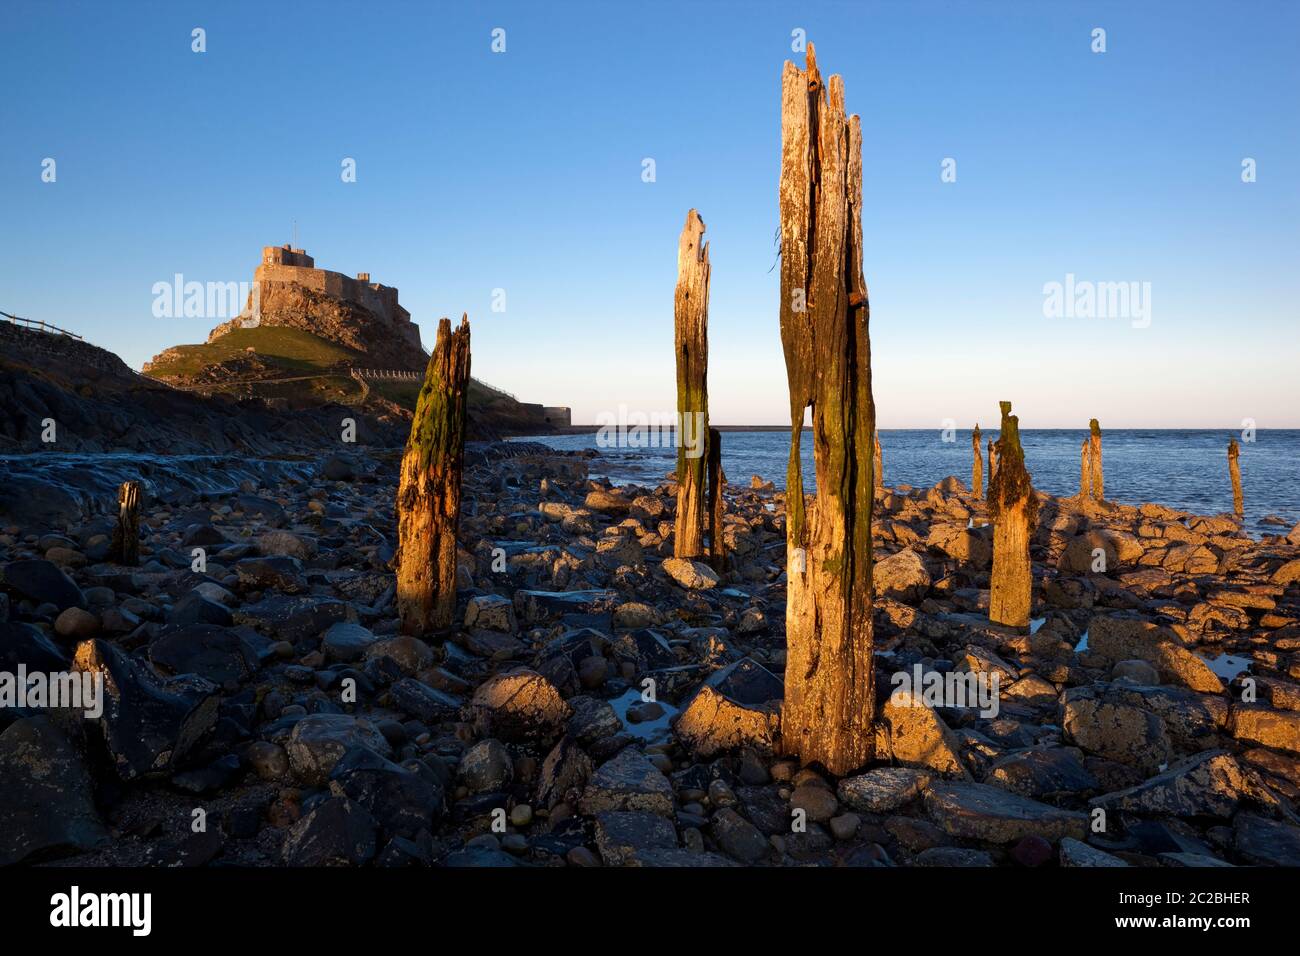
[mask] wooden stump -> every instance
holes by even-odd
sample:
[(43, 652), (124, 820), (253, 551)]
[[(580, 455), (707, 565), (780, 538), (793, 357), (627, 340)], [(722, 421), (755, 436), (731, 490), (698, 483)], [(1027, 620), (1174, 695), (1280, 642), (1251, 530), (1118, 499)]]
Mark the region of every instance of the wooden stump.
[(121, 484), (118, 491), (119, 510), (117, 523), (114, 529), (111, 547), (111, 553), (115, 561), (124, 565), (136, 566), (139, 562), (139, 526), (140, 482), (132, 480)]
[(453, 334), (449, 319), (440, 319), (435, 345), (429, 360), (402, 462), (396, 503), (398, 530), (396, 598), (402, 633), (415, 636), (452, 625), (456, 602), (457, 535), (460, 504), (470, 362), (470, 330), (466, 315)]
[(1232, 486), (1234, 514), (1239, 518), (1243, 517), (1244, 507), (1239, 465), (1240, 449), (1236, 439), (1230, 439), (1227, 452), (1230, 476)]
[(1102, 437), (1098, 422), (1095, 418), (1090, 420), (1090, 434), (1089, 438), (1090, 452), (1090, 491), (1091, 497), (1099, 502), (1104, 499), (1104, 482), (1102, 458)]
[(1001, 431), (998, 443), (998, 470), (989, 483), (988, 500), (989, 513), (994, 526), (994, 549), (990, 593), (990, 621), (1012, 627), (1028, 627), (1032, 594), (1032, 574), (1029, 546), (1037, 515), (1037, 500), (1025, 465), (1018, 432), (1018, 417), (1011, 414), (1011, 403), (1003, 400), (1000, 404), (1002, 415)]
[(996, 448), (994, 440), (988, 440), (987, 445), (989, 472), (989, 480), (990, 486), (994, 479), (996, 472), (997, 465)]
[(981, 440), (982, 436), (981, 431), (977, 422), (972, 435), (972, 450), (973, 454), (972, 469), (972, 495), (977, 498), (983, 497), (983, 462)]
[(678, 427), (677, 480), (678, 484), (673, 556), (694, 559), (703, 555), (706, 469), (709, 437), (707, 410), (707, 319), (710, 273), (707, 243), (701, 244), (705, 226), (695, 209), (690, 209), (679, 240), (678, 273), (674, 305)]
[(1081, 444), (1081, 465), (1079, 499), (1088, 499), (1092, 498), (1092, 447), (1090, 439), (1085, 438)]
[(725, 501), (723, 494), (724, 478), (721, 461), (721, 435), (716, 429), (711, 428), (709, 431), (707, 468), (708, 476), (709, 548), (711, 567), (720, 574), (726, 570), (727, 563), (724, 536), (724, 523)]
[[(872, 616), (871, 520), (876, 479), (874, 463), (875, 415), (871, 389), (867, 291), (862, 271), (861, 197), (862, 193), (861, 127), (857, 116), (845, 118), (842, 81), (833, 75), (824, 87), (810, 43), (804, 71), (787, 61), (782, 80), (782, 164), (780, 184), (781, 274), (780, 318), (790, 397), (791, 437), (787, 487), (787, 651), (781, 749), (840, 776), (862, 766), (874, 757), (875, 703)], [(811, 403), (817, 495), (805, 508), (799, 451), (804, 412)]]

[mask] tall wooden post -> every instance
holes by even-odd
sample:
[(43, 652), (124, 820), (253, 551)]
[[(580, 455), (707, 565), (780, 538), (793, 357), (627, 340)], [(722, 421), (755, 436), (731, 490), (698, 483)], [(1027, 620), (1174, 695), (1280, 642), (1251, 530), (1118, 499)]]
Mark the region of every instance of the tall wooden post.
[(1092, 447), (1090, 438), (1085, 438), (1081, 444), (1080, 471), (1080, 482), (1079, 499), (1090, 499), (1092, 495)]
[(1089, 438), (1090, 450), (1090, 492), (1092, 497), (1099, 502), (1104, 499), (1104, 482), (1102, 456), (1102, 436), (1098, 421), (1096, 418), (1090, 420), (1090, 434)]
[(699, 558), (703, 553), (708, 426), (707, 411), (707, 319), (710, 273), (707, 243), (700, 243), (706, 226), (695, 210), (690, 209), (679, 240), (678, 273), (674, 304), (678, 426), (677, 480), (678, 484), (674, 544), (674, 556), (681, 558)]
[(131, 480), (120, 484), (118, 491), (118, 499), (119, 509), (117, 523), (114, 529), (111, 546), (111, 554), (118, 563), (133, 566), (139, 564), (139, 521), (140, 485), (138, 481)]
[(466, 315), (453, 334), (449, 319), (441, 318), (402, 461), (396, 505), (398, 528), (396, 601), (403, 634), (417, 635), (452, 625), (456, 601), (457, 542), (470, 368), (470, 329)]
[(977, 498), (983, 497), (983, 462), (981, 440), (982, 436), (978, 423), (977, 423), (972, 434), (972, 450), (973, 454), (972, 469), (972, 495)]
[[(787, 656), (781, 730), (783, 751), (842, 776), (873, 758), (875, 701), (873, 648), (871, 523), (875, 484), (874, 463), (875, 414), (871, 388), (867, 290), (862, 270), (861, 198), (862, 194), (861, 128), (857, 115), (846, 119), (841, 77), (832, 75), (824, 87), (810, 43), (803, 71), (786, 61), (782, 81), (782, 163), (780, 184), (781, 284), (780, 320), (790, 394), (791, 446), (787, 485)], [(811, 403), (817, 495), (805, 512), (799, 446), (805, 410)]]
[(1234, 513), (1239, 519), (1244, 515), (1243, 495), (1241, 483), (1239, 463), (1240, 449), (1235, 438), (1230, 438), (1227, 453), (1233, 496), (1233, 503)]
[(1000, 438), (997, 443), (999, 466), (989, 485), (988, 500), (989, 513), (994, 526), (994, 548), (990, 600), (990, 621), (1019, 628), (1028, 626), (1032, 592), (1032, 574), (1029, 548), (1031, 535), (1036, 521), (1037, 503), (1030, 476), (1025, 467), (1018, 431), (1018, 417), (1011, 414), (1011, 403), (1003, 400), (1000, 404), (1002, 417)]
[(724, 478), (721, 461), (721, 436), (717, 429), (710, 428), (708, 443), (708, 499), (710, 555), (710, 563), (714, 570), (722, 574), (726, 569), (726, 547), (724, 539), (724, 520), (725, 500), (723, 496)]

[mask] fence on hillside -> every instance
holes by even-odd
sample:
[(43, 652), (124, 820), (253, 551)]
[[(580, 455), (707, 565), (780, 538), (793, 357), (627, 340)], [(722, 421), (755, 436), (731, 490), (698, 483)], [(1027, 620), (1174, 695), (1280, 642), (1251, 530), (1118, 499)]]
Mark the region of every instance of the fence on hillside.
[(48, 334), (62, 334), (78, 341), (84, 341), (82, 336), (68, 331), (40, 320), (33, 320), (13, 315), (0, 310), (0, 316), (16, 325)]

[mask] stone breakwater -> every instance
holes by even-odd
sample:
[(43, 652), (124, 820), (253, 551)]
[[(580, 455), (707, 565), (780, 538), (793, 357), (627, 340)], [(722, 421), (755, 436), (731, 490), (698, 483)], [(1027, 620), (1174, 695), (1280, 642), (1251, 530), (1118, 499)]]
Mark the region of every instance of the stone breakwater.
[[(142, 512), (141, 566), (120, 567), (105, 560), (112, 518), (90, 512), (59, 526), (0, 522), (0, 671), (102, 673), (110, 690), (101, 716), (0, 708), (0, 864), (51, 860), (84, 865), (604, 865), (1127, 866), (1300, 863), (1300, 531), (1251, 540), (1231, 518), (1043, 497), (1033, 541), (1033, 621), (1028, 634), (987, 622), (991, 540), (984, 507), (954, 478), (928, 489), (885, 488), (874, 519), (879, 759), (838, 779), (779, 756), (784, 640), (785, 499), (770, 486), (728, 487), (725, 532), (730, 570), (672, 559), (674, 484), (614, 486), (587, 478), (587, 458), (515, 443), (472, 448), (467, 455), (456, 627), (424, 640), (399, 635), (393, 607), (396, 457), (342, 459), (196, 495), (159, 496)], [(888, 696), (895, 673), (997, 676), (997, 709), (896, 702)]]

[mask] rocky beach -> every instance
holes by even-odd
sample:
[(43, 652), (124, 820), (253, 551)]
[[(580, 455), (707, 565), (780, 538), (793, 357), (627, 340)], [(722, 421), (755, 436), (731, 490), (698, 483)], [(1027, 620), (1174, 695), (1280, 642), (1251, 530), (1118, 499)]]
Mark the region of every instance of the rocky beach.
[[(881, 487), (872, 521), (877, 756), (842, 776), (783, 755), (781, 720), (786, 651), (786, 495), (758, 479), (725, 485), (726, 570), (673, 556), (676, 481), (616, 485), (589, 477), (590, 456), (525, 441), (471, 443), (466, 452), (453, 626), (420, 638), (399, 634), (393, 561), (398, 449), (324, 452), (226, 488), (159, 486), (142, 507), (140, 565), (110, 561), (111, 509), (53, 512), (41, 525), (0, 518), (0, 669), (100, 675), (107, 696), (96, 719), (66, 710), (0, 708), (0, 863), (96, 866), (915, 866), (1108, 867), (1300, 865), (1300, 527), (1251, 538), (1234, 517), (1039, 495), (1032, 542), (1032, 623), (1025, 629), (989, 623), (991, 541), (986, 502), (953, 476), (929, 488)], [(900, 674), (997, 681), (996, 707), (931, 705), (895, 693)]]

